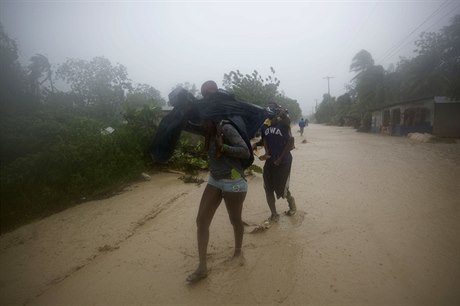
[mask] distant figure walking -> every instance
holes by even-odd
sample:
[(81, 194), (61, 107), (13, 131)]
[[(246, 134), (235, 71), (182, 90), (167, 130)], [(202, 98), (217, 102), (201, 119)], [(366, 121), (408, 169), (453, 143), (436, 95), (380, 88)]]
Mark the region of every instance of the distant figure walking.
[(303, 135), (304, 129), (307, 124), (308, 126), (308, 123), (303, 119), (305, 118), (301, 118), (301, 119), (298, 124), (300, 129), (300, 133), (302, 137)]

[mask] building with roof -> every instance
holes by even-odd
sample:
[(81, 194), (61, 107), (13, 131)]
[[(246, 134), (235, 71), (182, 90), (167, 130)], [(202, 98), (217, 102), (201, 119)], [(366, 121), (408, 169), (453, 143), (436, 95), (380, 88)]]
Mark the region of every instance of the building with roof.
[(379, 133), (398, 136), (404, 136), (410, 133), (428, 133), (438, 137), (460, 138), (460, 101), (449, 99), (446, 97), (431, 97), (394, 103), (372, 110), (372, 122), (371, 131), (375, 133)]

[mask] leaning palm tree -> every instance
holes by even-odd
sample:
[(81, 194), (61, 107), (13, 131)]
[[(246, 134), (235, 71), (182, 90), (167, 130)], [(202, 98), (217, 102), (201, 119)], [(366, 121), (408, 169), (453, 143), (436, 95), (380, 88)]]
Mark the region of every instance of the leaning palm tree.
[(40, 94), (40, 88), (47, 80), (50, 84), (51, 92), (54, 92), (54, 86), (52, 80), (52, 73), (51, 66), (46, 56), (40, 54), (36, 54), (30, 58), (31, 62), (28, 67), (30, 84), (32, 92), (37, 96), (41, 95)]

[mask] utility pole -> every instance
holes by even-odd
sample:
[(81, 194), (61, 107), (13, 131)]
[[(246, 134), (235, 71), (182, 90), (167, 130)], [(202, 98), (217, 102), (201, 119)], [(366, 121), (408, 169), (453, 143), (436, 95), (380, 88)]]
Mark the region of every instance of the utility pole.
[(335, 77), (325, 76), (327, 77), (322, 78), (325, 79), (327, 79), (328, 85), (328, 93), (330, 99), (330, 79)]

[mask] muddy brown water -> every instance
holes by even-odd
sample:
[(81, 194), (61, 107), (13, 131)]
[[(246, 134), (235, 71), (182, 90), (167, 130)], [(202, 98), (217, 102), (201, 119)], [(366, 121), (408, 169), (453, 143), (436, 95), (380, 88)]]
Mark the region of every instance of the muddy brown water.
[[(210, 269), (208, 278), (193, 286), (186, 285), (185, 277), (195, 269), (197, 261), (195, 217), (204, 185), (184, 184), (178, 174), (166, 173), (153, 175), (151, 180), (132, 185), (123, 193), (108, 199), (86, 203), (20, 228), (0, 237), (0, 304), (5, 305), (191, 305), (198, 304), (227, 305), (231, 304), (342, 305), (460, 305), (460, 143), (422, 143), (403, 137), (393, 137), (359, 133), (350, 128), (309, 124), (302, 138), (293, 128), (296, 141), (291, 179), (291, 191), (297, 201), (298, 213), (292, 217), (282, 215), (279, 222), (262, 231), (254, 231), (269, 215), (260, 174), (249, 178), (249, 190), (242, 215), (247, 224), (243, 244), (244, 260), (228, 260), (232, 254), (233, 236), (224, 205), (219, 208), (211, 226), (208, 265)], [(276, 201), (279, 213), (287, 209), (286, 201)]]

